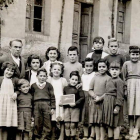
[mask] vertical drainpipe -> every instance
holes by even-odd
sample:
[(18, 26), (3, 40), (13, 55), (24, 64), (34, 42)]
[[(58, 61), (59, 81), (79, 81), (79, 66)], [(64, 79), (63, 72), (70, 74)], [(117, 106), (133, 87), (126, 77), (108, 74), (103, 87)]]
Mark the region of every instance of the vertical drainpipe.
[[(2, 36), (1, 32), (2, 24), (2, 16), (1, 11), (3, 10), (0, 4), (0, 52), (1, 50), (1, 40)], [(1, 56), (1, 52), (0, 54)]]
[(58, 50), (60, 50), (61, 42), (62, 34), (63, 24), (64, 10), (65, 4), (65, 0), (62, 0), (62, 6), (61, 13), (60, 26), (59, 32), (58, 45)]
[(115, 4), (115, 0), (113, 0), (112, 5), (112, 10), (111, 23), (111, 37), (114, 37), (114, 12)]
[(1, 48), (1, 26), (2, 24), (1, 21), (2, 23), (1, 18), (1, 13), (0, 16), (0, 50)]

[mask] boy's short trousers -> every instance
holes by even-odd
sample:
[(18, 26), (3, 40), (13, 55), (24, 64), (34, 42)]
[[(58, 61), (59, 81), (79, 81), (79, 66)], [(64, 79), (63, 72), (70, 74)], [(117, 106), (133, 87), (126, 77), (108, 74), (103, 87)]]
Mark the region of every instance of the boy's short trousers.
[(24, 130), (28, 132), (31, 131), (31, 112), (22, 111), (18, 111), (18, 129), (20, 130)]
[(80, 109), (78, 108), (65, 108), (64, 111), (64, 122), (79, 122), (80, 113)]

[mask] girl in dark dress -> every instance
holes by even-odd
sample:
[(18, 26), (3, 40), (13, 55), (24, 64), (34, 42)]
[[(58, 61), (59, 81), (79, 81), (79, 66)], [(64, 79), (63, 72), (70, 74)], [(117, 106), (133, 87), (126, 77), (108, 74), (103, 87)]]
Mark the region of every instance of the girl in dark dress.
[(106, 85), (106, 89), (104, 98), (103, 107), (103, 124), (107, 125), (108, 127), (108, 137), (113, 140), (113, 133), (114, 135), (114, 140), (119, 140), (120, 131), (120, 127), (123, 123), (123, 105), (124, 93), (123, 91), (124, 87), (124, 83), (120, 78), (119, 76), (120, 72), (120, 64), (114, 61), (110, 65), (109, 71), (111, 75), (111, 77), (107, 83)]
[(100, 59), (98, 63), (98, 74), (97, 72), (90, 83), (90, 88), (89, 93), (91, 97), (89, 105), (89, 122), (91, 126), (91, 132), (89, 140), (94, 140), (95, 135), (96, 133), (96, 140), (104, 140), (105, 138), (105, 129), (103, 125), (102, 124), (102, 108), (104, 96), (107, 82), (110, 78), (111, 77), (107, 75), (108, 65), (107, 61), (103, 59)]

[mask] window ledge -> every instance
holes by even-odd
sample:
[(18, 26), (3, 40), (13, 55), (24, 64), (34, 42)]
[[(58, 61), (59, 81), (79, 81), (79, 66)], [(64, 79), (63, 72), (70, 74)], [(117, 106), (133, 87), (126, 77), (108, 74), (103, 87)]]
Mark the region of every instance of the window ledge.
[(35, 32), (29, 33), (31, 32), (26, 32), (25, 34), (25, 38), (28, 40), (41, 41), (45, 42), (49, 40), (49, 36), (47, 36), (41, 33)]

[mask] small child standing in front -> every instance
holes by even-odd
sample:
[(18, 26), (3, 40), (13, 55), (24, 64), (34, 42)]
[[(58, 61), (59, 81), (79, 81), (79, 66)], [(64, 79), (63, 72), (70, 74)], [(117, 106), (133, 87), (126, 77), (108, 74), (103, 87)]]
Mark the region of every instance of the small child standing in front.
[(119, 52), (119, 43), (115, 38), (111, 38), (108, 43), (108, 47), (110, 52), (110, 54), (104, 58), (109, 62), (109, 65), (114, 61), (118, 62), (118, 64), (119, 62), (122, 69), (123, 64), (125, 61), (125, 59), (123, 55), (119, 54), (118, 50)]
[[(76, 135), (76, 131), (77, 125), (79, 121), (80, 115), (81, 115), (80, 113), (80, 109), (82, 105), (84, 102), (84, 94), (81, 88), (77, 89), (76, 86), (80, 81), (80, 76), (78, 71), (72, 71), (70, 74), (69, 85), (65, 87), (64, 88), (64, 95), (68, 95), (73, 94), (75, 95), (75, 102), (74, 104), (64, 105), (64, 116), (65, 128), (66, 140), (75, 140)], [(62, 103), (59, 104), (62, 105)]]
[(67, 82), (69, 80), (69, 76), (72, 71), (78, 71), (80, 76), (82, 75), (82, 70), (83, 72), (82, 68), (82, 64), (81, 64), (77, 61), (78, 57), (79, 52), (78, 54), (78, 48), (76, 46), (72, 46), (70, 47), (69, 47), (68, 51), (68, 55), (69, 61), (65, 63), (64, 64), (64, 78), (66, 78)]
[(59, 50), (55, 47), (51, 46), (53, 47), (49, 47), (46, 52), (45, 55), (47, 60), (45, 63), (44, 61), (43, 68), (47, 69), (46, 70), (49, 77), (50, 71), (50, 67), (51, 63), (56, 62), (59, 60), (61, 55), (60, 54)]
[(88, 132), (89, 118), (89, 108), (88, 110), (89, 106), (90, 96), (89, 94), (90, 86), (91, 81), (95, 75), (95, 72), (93, 72), (94, 64), (92, 63), (94, 63), (92, 58), (86, 58), (85, 61), (85, 70), (84, 75), (83, 73), (81, 78), (82, 82), (82, 90), (84, 91), (85, 99), (85, 100), (82, 112), (82, 119), (84, 132), (84, 136), (83, 140), (87, 140), (88, 136)]
[(37, 71), (37, 75), (38, 81), (36, 83), (32, 84), (31, 88), (31, 92), (33, 96), (34, 106), (34, 117), (35, 123), (34, 121), (35, 128), (34, 132), (35, 138), (35, 140), (45, 139), (50, 140), (51, 130), (51, 114), (55, 113), (54, 112), (55, 106), (55, 100), (54, 91), (52, 85), (50, 83), (46, 82), (47, 78), (47, 71), (43, 68), (42, 68)]
[(102, 57), (102, 59), (106, 57), (108, 54), (107, 53), (103, 51), (103, 47), (105, 42), (103, 38), (99, 36), (97, 38), (96, 36), (93, 40), (92, 52), (91, 52), (88, 54), (87, 54), (86, 58), (88, 58), (88, 57), (93, 59), (94, 63), (94, 71), (96, 71), (97, 73), (98, 69), (98, 62)]
[(98, 63), (98, 73), (96, 73), (92, 80), (90, 85), (90, 89), (89, 93), (91, 96), (92, 97), (89, 108), (90, 112), (89, 123), (92, 125), (91, 130), (91, 134), (89, 140), (94, 140), (95, 135), (96, 133), (96, 140), (104, 140), (105, 136), (105, 129), (103, 124), (102, 123), (102, 109), (103, 99), (105, 95), (106, 84), (110, 78), (107, 74), (108, 66), (108, 62), (106, 60), (102, 59), (100, 59)]
[(140, 103), (139, 105), (140, 99), (140, 67), (140, 63), (139, 59), (140, 55), (140, 48), (137, 46), (130, 46), (129, 49), (130, 61), (126, 61), (123, 66), (122, 70), (123, 76), (125, 83), (125, 96), (127, 96), (128, 113), (129, 121), (129, 126), (130, 126), (129, 130), (129, 134), (128, 138), (133, 139), (137, 139), (139, 135), (138, 131), (140, 127)]
[(18, 80), (14, 75), (15, 74), (16, 66), (15, 64), (7, 61), (8, 62), (4, 62), (2, 66), (2, 70), (4, 71), (4, 76), (1, 76), (0, 79), (0, 140), (7, 140), (9, 138), (13, 140), (16, 138), (14, 138), (15, 136), (11, 134), (13, 133), (15, 134), (15, 133), (17, 125), (17, 101), (16, 103), (17, 94), (15, 92)]
[(32, 96), (29, 92), (30, 85), (28, 81), (24, 79), (20, 79), (18, 82), (18, 87), (20, 92), (17, 97), (17, 101), (18, 113), (18, 132), (16, 136), (16, 140), (20, 140), (23, 139), (22, 136), (23, 138), (24, 136), (24, 140), (29, 140), (29, 133), (31, 130), (31, 124), (32, 110), (32, 106), (33, 100)]
[[(55, 125), (52, 126), (56, 128), (56, 122), (56, 121), (60, 122), (61, 131), (60, 135), (59, 140), (63, 140), (64, 138), (64, 123), (63, 125), (64, 118), (64, 114), (63, 107), (61, 107), (59, 106), (61, 97), (62, 94), (63, 96), (63, 90), (66, 85), (67, 87), (67, 82), (65, 78), (63, 78), (64, 67), (62, 63), (60, 62), (55, 62), (51, 64), (50, 69), (50, 76), (47, 81), (53, 86), (55, 98), (56, 104), (56, 108), (54, 114), (52, 116), (52, 120), (55, 124)], [(54, 140), (56, 139), (55, 137)], [(54, 135), (53, 133), (52, 135)]]
[(25, 75), (25, 79), (27, 79), (30, 83), (30, 87), (33, 83), (37, 82), (37, 73), (38, 69), (42, 67), (42, 61), (40, 57), (37, 55), (33, 54), (29, 56), (27, 62), (29, 68), (30, 69), (26, 71)]
[[(107, 83), (106, 86), (105, 94), (103, 104), (103, 125), (104, 123), (107, 127), (108, 125), (108, 139), (111, 140), (119, 140), (120, 132), (120, 128), (123, 123), (123, 109), (124, 91), (124, 82), (120, 79), (119, 75), (121, 71), (121, 67), (120, 64), (114, 61), (110, 65), (109, 70), (111, 77)], [(114, 134), (114, 139), (113, 137)]]

